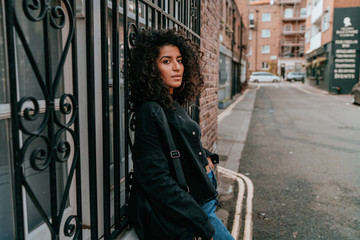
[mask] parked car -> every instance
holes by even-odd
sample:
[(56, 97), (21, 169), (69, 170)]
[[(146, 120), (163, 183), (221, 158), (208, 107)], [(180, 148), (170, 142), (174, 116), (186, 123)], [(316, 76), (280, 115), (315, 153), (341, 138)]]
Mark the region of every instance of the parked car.
[(304, 72), (289, 72), (286, 77), (286, 80), (290, 82), (293, 81), (300, 81), (304, 82), (306, 75)]
[(252, 82), (258, 83), (259, 82), (280, 82), (280, 78), (277, 76), (271, 73), (267, 72), (253, 72), (250, 76), (250, 77), (249, 81)]
[(360, 105), (360, 83), (357, 83), (357, 85), (356, 83), (352, 89), (351, 93), (352, 97), (352, 103), (355, 104)]

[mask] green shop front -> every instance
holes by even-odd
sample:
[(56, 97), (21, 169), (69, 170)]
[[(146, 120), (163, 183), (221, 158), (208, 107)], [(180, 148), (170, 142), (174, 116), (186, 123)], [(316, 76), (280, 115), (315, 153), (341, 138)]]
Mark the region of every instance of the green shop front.
[(360, 55), (359, 51), (360, 47), (359, 42), (359, 29), (360, 15), (359, 17), (360, 8), (335, 8), (334, 11), (332, 41), (315, 50), (307, 56), (307, 62), (306, 66), (308, 79), (309, 84), (336, 94), (349, 94), (352, 88), (359, 80), (359, 65)]

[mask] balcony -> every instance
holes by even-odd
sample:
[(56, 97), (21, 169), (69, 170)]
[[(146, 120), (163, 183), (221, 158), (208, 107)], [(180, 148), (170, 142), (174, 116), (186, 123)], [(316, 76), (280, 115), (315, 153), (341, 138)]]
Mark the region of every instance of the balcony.
[(281, 58), (302, 58), (304, 57), (304, 53), (300, 52), (301, 53), (295, 53), (281, 52), (280, 55)]
[(306, 41), (292, 40), (281, 40), (280, 43), (282, 46), (304, 46), (305, 42)]
[(279, 3), (282, 4), (296, 4), (301, 3), (301, 0), (279, 0)]
[(304, 21), (306, 20), (306, 16), (297, 15), (295, 16), (290, 17), (283, 15), (282, 21), (286, 22), (297, 21)]
[(315, 5), (317, 6), (314, 6), (311, 12), (311, 23), (314, 24), (314, 23), (319, 21), (320, 19), (321, 21), (321, 18), (323, 10), (323, 0), (321, 0)]
[(295, 30), (287, 31), (285, 30), (281, 33), (284, 33), (282, 34), (286, 36), (293, 35), (299, 35), (297, 34), (303, 35), (305, 34), (305, 30)]

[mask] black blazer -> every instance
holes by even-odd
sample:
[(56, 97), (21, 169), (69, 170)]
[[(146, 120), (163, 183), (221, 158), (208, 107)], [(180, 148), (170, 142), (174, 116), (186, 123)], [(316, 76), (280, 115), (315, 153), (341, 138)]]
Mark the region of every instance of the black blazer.
[[(154, 102), (144, 102), (135, 112), (135, 139), (133, 153), (133, 159), (135, 175), (136, 180), (142, 187), (147, 194), (153, 207), (167, 215), (173, 221), (177, 222), (181, 227), (193, 229), (197, 237), (202, 237), (202, 239), (211, 239), (214, 233), (214, 229), (208, 219), (207, 215), (200, 205), (217, 197), (217, 193), (215, 188), (209, 179), (206, 173), (205, 166), (207, 164), (206, 155), (212, 154), (203, 148), (200, 141), (200, 132), (195, 129), (188, 129), (188, 121), (192, 121), (185, 111), (177, 104), (175, 103), (176, 111), (163, 108), (158, 104)], [(169, 147), (164, 134), (165, 130), (163, 121), (161, 115), (165, 113), (177, 148), (180, 152), (180, 158), (187, 184), (191, 192), (185, 192), (176, 182), (173, 168), (169, 163)]]

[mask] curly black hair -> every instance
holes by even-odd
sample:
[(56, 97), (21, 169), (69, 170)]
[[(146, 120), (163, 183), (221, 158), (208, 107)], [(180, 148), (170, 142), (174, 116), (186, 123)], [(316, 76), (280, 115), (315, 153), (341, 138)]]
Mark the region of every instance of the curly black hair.
[[(159, 30), (149, 29), (143, 29), (138, 33), (136, 45), (130, 51), (130, 55), (128, 61), (128, 80), (130, 92), (129, 100), (130, 102), (130, 110), (134, 111), (141, 103), (149, 101), (154, 101), (171, 109), (174, 101), (176, 101), (181, 105), (192, 102), (200, 93), (203, 89), (204, 85), (204, 78), (201, 70), (202, 66), (202, 53), (199, 47), (196, 43), (185, 37), (185, 33), (172, 29), (163, 29)], [(156, 61), (160, 51), (160, 47), (171, 45), (178, 47), (182, 56), (182, 62), (184, 66), (183, 80), (181, 86), (170, 95), (169, 90), (161, 78), (160, 70), (159, 72)]]

